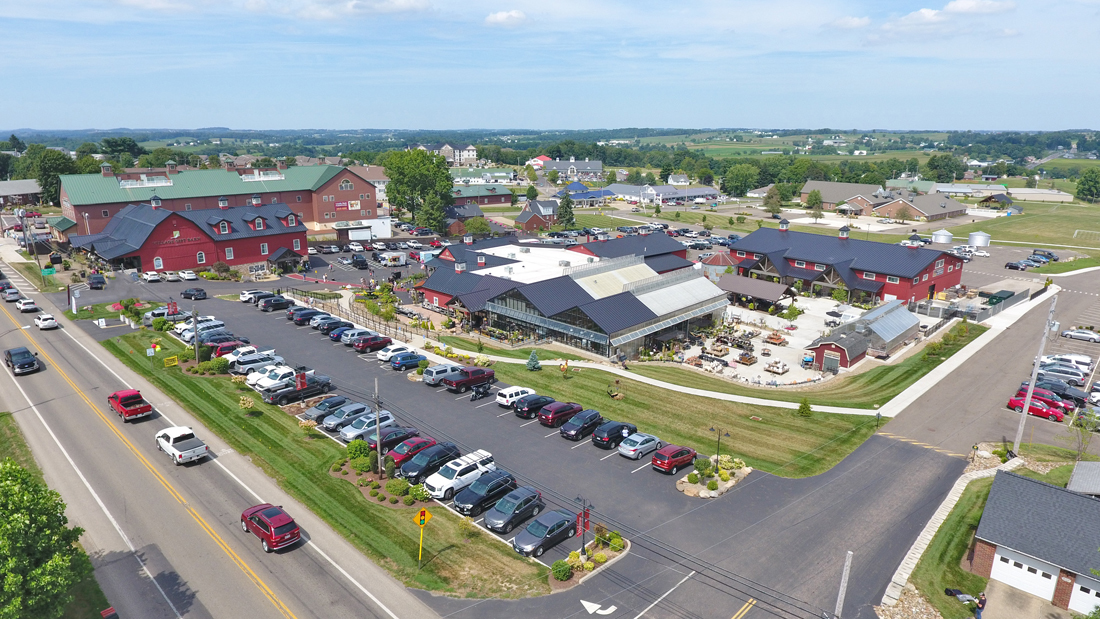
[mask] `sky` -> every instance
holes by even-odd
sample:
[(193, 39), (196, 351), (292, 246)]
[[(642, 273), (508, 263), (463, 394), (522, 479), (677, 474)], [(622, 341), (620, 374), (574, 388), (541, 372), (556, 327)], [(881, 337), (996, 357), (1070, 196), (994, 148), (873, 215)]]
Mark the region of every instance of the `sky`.
[(0, 82), (6, 86), (0, 105), (0, 126), (37, 129), (230, 127), (235, 129), (376, 128), (411, 129), (578, 129), (632, 127), (708, 127), (1015, 130), (1100, 129), (1100, 0), (689, 0), (685, 1), (607, 0), (0, 0)]

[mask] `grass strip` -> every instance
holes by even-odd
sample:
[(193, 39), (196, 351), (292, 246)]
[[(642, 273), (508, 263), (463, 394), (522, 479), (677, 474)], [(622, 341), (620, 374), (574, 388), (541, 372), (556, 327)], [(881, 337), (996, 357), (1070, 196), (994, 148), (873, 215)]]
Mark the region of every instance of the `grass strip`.
[(544, 349), (529, 348), (513, 349), (498, 348), (483, 344), (482, 351), (478, 353), (476, 340), (458, 336), (438, 336), (437, 340), (446, 345), (457, 349), (485, 355), (528, 360), (532, 351), (535, 350), (540, 361), (557, 359), (580, 360), (588, 360), (587, 358), (574, 354)]
[(1069, 260), (1056, 262), (1052, 262), (1044, 266), (1031, 269), (1031, 273), (1048, 274), (1065, 273), (1082, 269), (1100, 266), (1100, 259), (1092, 257), (1086, 257), (1073, 260)]
[[(75, 314), (70, 310), (65, 310), (64, 315), (70, 319), (75, 320), (97, 320), (101, 318), (106, 318), (117, 319), (122, 312), (122, 309), (110, 309), (117, 303), (121, 301), (115, 301), (113, 302), (101, 303), (92, 305), (90, 311), (83, 308), (88, 306), (79, 307)], [(139, 301), (146, 307), (140, 308), (142, 313), (166, 305), (162, 302), (146, 301)]]
[[(418, 507), (394, 509), (370, 503), (351, 483), (329, 476), (331, 464), (345, 456), (345, 448), (326, 438), (306, 438), (295, 419), (276, 407), (263, 404), (251, 389), (233, 384), (227, 376), (205, 377), (186, 374), (177, 367), (163, 369), (160, 358), (175, 355), (182, 345), (164, 337), (164, 351), (157, 355), (157, 371), (152, 371), (144, 352), (155, 333), (136, 331), (102, 342), (109, 351), (198, 418), (208, 428), (275, 479), (282, 488), (311, 509), (363, 553), (408, 586), (468, 597), (518, 598), (547, 593), (546, 567), (519, 557), (506, 546), (478, 532), (467, 543), (460, 529), (460, 519), (442, 508), (433, 509), (434, 518), (425, 536), (424, 569), (416, 570), (420, 529), (412, 521)], [(257, 403), (250, 414), (238, 407), (241, 396), (249, 396)]]

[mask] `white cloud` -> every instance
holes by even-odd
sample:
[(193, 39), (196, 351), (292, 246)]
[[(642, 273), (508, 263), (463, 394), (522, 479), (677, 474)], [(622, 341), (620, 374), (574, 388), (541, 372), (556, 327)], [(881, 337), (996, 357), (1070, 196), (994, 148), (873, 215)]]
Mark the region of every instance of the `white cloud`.
[(489, 14), (485, 19), (485, 23), (489, 25), (495, 26), (514, 27), (526, 20), (526, 16), (522, 11), (516, 10), (502, 11)]
[(846, 16), (833, 21), (829, 25), (836, 28), (845, 29), (854, 29), (863, 28), (869, 25), (871, 21), (869, 17), (862, 17)]
[(944, 7), (944, 12), (953, 13), (980, 14), (998, 13), (1011, 10), (1016, 7), (1015, 3), (1011, 1), (981, 0), (953, 0)]

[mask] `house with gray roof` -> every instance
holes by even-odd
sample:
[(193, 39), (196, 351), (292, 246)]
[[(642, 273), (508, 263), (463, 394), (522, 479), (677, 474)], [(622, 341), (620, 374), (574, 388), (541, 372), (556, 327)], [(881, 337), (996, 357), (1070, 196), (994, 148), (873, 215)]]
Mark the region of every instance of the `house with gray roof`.
[(0, 181), (0, 206), (5, 206), (35, 204), (39, 202), (41, 193), (41, 189), (36, 179), (22, 179), (16, 180)]
[(971, 571), (1047, 601), (1060, 608), (1087, 614), (1100, 605), (1100, 579), (1092, 572), (1100, 563), (1100, 526), (1100, 499), (1006, 471), (997, 471), (973, 542)]
[(686, 186), (690, 185), (690, 180), (687, 174), (673, 174), (668, 177), (667, 183), (675, 187)]
[(906, 192), (893, 199), (873, 206), (872, 210), (876, 215), (909, 221), (935, 221), (965, 215), (968, 207), (945, 194), (912, 194)]
[(560, 158), (544, 162), (543, 169), (547, 174), (551, 171), (557, 171), (560, 178), (571, 181), (604, 181), (604, 173), (602, 161), (585, 159), (583, 162), (571, 156), (568, 161), (562, 161)]
[(810, 180), (803, 185), (801, 192), (801, 203), (806, 204), (812, 191), (817, 191), (821, 193), (823, 210), (834, 210), (840, 203), (849, 203), (856, 204), (863, 208), (869, 207), (873, 204), (882, 201), (877, 198), (885, 190), (879, 185)]
[(557, 211), (559, 203), (557, 200), (532, 200), (525, 203), (521, 212), (514, 220), (527, 232), (534, 232), (540, 230), (548, 229), (557, 222)]

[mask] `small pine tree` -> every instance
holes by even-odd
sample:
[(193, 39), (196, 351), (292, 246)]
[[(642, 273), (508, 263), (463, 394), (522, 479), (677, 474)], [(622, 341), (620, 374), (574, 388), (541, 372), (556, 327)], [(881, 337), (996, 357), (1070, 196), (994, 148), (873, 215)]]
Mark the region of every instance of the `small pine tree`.
[(537, 351), (533, 349), (526, 364), (527, 369), (530, 371), (536, 371), (541, 370), (541, 365), (538, 359)]
[(807, 398), (804, 397), (801, 401), (798, 410), (798, 415), (802, 417), (810, 417), (812, 414), (812, 408)]

